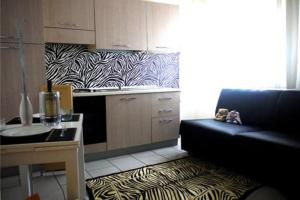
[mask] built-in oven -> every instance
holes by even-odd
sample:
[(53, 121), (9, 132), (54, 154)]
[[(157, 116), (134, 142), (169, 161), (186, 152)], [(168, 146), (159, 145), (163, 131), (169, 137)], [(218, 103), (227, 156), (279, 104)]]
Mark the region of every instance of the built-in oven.
[(85, 145), (90, 144), (101, 143), (106, 142), (107, 139), (106, 134), (106, 105), (105, 96), (80, 96), (76, 97), (73, 97), (73, 101), (74, 111), (76, 113), (83, 113), (83, 135), (84, 143)]

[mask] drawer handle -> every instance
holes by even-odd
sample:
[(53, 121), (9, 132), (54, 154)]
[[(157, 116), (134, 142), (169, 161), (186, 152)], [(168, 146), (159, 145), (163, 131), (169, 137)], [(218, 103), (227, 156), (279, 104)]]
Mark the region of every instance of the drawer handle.
[(128, 98), (121, 98), (120, 101), (131, 101), (136, 99), (136, 97), (132, 97)]
[(60, 25), (67, 26), (78, 27), (78, 24), (71, 24), (66, 22), (64, 23), (59, 22), (58, 24)]
[(163, 124), (161, 123), (167, 124), (173, 121), (173, 119), (162, 119), (164, 120), (159, 120), (159, 123)]
[(164, 46), (156, 46), (156, 48), (163, 49), (168, 49), (168, 47)]
[(165, 109), (162, 109), (164, 110), (159, 110), (158, 113), (167, 113), (172, 112), (172, 109), (167, 109), (169, 110)]
[(158, 98), (159, 101), (164, 101), (173, 99), (170, 97), (166, 97), (164, 98)]
[(120, 47), (129, 48), (129, 46), (125, 44), (112, 44), (112, 46), (116, 47)]

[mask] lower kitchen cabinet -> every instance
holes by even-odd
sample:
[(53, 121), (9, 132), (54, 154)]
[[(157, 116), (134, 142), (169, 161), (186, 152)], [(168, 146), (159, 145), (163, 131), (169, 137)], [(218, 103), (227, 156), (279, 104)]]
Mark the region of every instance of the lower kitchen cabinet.
[(110, 150), (118, 149), (147, 144), (151, 144), (151, 94), (132, 94), (128, 95), (118, 95), (106, 96), (107, 128), (107, 149)]
[(175, 140), (179, 137), (179, 126), (180, 122), (179, 111), (179, 102), (180, 104), (179, 92), (172, 92), (145, 93), (131, 94), (115, 94), (103, 96), (96, 96), (74, 97), (74, 112), (84, 113), (83, 133), (86, 154), (92, 153), (109, 151), (144, 145), (149, 145), (153, 143)]

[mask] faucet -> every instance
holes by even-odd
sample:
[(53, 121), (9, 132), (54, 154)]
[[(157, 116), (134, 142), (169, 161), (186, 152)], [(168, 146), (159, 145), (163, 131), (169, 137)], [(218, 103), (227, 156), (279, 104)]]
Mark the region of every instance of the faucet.
[(121, 83), (120, 83), (118, 84), (117, 85), (119, 90), (123, 89), (121, 87)]

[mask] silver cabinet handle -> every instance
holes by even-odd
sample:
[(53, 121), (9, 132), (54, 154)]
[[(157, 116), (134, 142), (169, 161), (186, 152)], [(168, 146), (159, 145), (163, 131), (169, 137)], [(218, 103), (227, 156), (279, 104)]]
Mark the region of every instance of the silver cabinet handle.
[(16, 49), (20, 48), (16, 45), (11, 45), (7, 46), (0, 46), (0, 49)]
[(173, 98), (169, 97), (164, 97), (166, 98), (158, 98), (159, 101), (171, 100)]
[(131, 97), (129, 98), (121, 98), (120, 101), (128, 101), (135, 100), (137, 98), (135, 97)]
[(121, 47), (128, 48), (130, 47), (126, 44), (112, 44), (112, 46), (117, 47)]
[(60, 25), (67, 26), (77, 27), (80, 25), (76, 24), (71, 24), (67, 22), (61, 23), (62, 22), (57, 23)]
[(173, 119), (161, 119), (163, 120), (159, 120), (159, 123), (163, 124), (161, 123), (167, 124), (173, 121)]
[(172, 112), (172, 109), (161, 109), (163, 110), (159, 110), (158, 113), (167, 113)]
[(8, 39), (17, 40), (20, 38), (13, 36), (0, 35), (0, 39)]
[(157, 46), (154, 48), (164, 49), (168, 49), (168, 47), (164, 46)]

